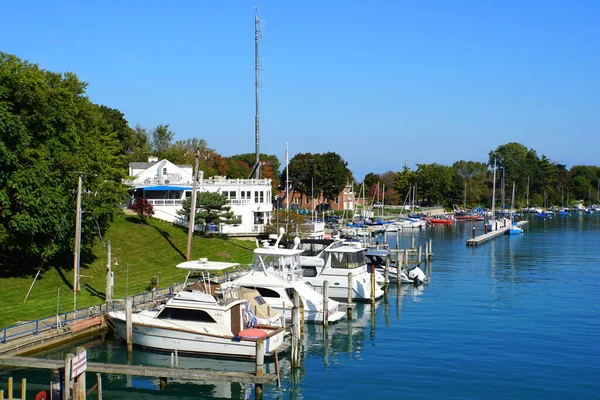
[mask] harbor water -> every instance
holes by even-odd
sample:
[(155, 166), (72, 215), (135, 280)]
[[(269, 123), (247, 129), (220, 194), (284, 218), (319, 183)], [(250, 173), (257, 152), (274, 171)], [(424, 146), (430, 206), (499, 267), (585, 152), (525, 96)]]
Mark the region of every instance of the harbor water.
[[(414, 236), (417, 245), (432, 239), (434, 256), (426, 268), (432, 283), (421, 287), (391, 285), (387, 297), (374, 305), (358, 304), (351, 321), (344, 320), (331, 325), (326, 334), (321, 326), (308, 325), (301, 369), (293, 373), (290, 369), (289, 355), (281, 355), (281, 387), (265, 385), (263, 398), (268, 399), (513, 399), (600, 399), (600, 213), (578, 214), (538, 221), (533, 215), (522, 236), (503, 236), (476, 247), (467, 247), (465, 243), (475, 226), (477, 234), (483, 233), (483, 223), (461, 223), (398, 233), (399, 248), (409, 247)], [(252, 385), (225, 383), (202, 384), (172, 381), (161, 391), (158, 379), (111, 375), (103, 377), (104, 399), (179, 399), (254, 398)], [(89, 361), (127, 363), (124, 344), (120, 339), (108, 337), (87, 344)], [(252, 371), (253, 363), (180, 356), (180, 367)], [(26, 376), (33, 392), (49, 381), (50, 371), (2, 370), (1, 383), (9, 375), (17, 379)], [(170, 356), (135, 348), (131, 363), (170, 366)], [(61, 359), (66, 348), (42, 356)], [(391, 246), (395, 247), (396, 234), (386, 237)], [(88, 387), (96, 381), (92, 374), (88, 374)]]

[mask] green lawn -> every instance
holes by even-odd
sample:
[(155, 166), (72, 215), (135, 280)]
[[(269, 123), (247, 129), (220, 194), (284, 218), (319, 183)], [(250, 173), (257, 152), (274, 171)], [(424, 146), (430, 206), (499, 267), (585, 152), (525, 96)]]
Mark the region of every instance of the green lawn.
[[(119, 266), (113, 265), (115, 280), (114, 299), (125, 297), (127, 281), (129, 295), (143, 293), (153, 277), (159, 278), (159, 287), (166, 287), (185, 279), (185, 271), (175, 268), (176, 264), (185, 261), (187, 245), (187, 228), (178, 227), (162, 221), (152, 219), (141, 225), (137, 216), (123, 214), (116, 219), (108, 233), (104, 235), (104, 240), (111, 240), (112, 250), (112, 258), (116, 258)], [(74, 301), (72, 289), (73, 275), (72, 259), (69, 265), (52, 266), (38, 278), (26, 302), (25, 297), (35, 277), (0, 279), (0, 284), (3, 288), (0, 292), (0, 327), (5, 327), (23, 321), (52, 316), (57, 313), (57, 305), (60, 313), (73, 310)], [(80, 291), (77, 295), (77, 309), (104, 303), (105, 296), (107, 252), (103, 242), (98, 240), (93, 250), (93, 254), (87, 256), (82, 253)], [(217, 238), (203, 238), (196, 235), (193, 239), (192, 259), (205, 257), (213, 261), (226, 261), (247, 264), (251, 262), (255, 245), (253, 241)]]

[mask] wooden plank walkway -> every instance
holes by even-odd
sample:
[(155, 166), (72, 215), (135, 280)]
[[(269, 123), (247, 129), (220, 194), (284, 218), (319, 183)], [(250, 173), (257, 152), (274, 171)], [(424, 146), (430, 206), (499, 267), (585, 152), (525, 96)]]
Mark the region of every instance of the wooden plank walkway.
[[(475, 246), (480, 244), (485, 243), (501, 235), (506, 234), (510, 227), (511, 226), (507, 226), (498, 229), (494, 231), (488, 232), (488, 233), (471, 238), (466, 241), (467, 246)], [(530, 221), (519, 221), (516, 226), (522, 227), (528, 224)]]
[[(258, 377), (254, 374), (241, 372), (228, 372), (165, 367), (157, 367), (137, 365), (111, 364), (92, 362), (87, 362), (87, 372), (94, 372), (162, 378), (174, 378), (187, 380), (204, 381), (216, 381), (263, 384), (271, 384), (275, 382), (277, 378), (277, 374), (266, 374)], [(0, 356), (0, 365), (29, 368), (46, 369), (54, 370), (64, 368), (65, 364), (65, 360), (57, 360), (15, 356)]]

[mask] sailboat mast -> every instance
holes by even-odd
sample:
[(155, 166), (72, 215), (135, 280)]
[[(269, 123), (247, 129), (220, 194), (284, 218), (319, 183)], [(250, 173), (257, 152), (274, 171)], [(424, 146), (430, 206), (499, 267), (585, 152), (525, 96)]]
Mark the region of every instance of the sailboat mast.
[(529, 208), (529, 181), (530, 177), (528, 175), (527, 186), (527, 196), (526, 207)]
[[(255, 13), (255, 150), (256, 160), (255, 179), (261, 179), (260, 152), (259, 144), (260, 128), (259, 103), (259, 91), (260, 81), (259, 76), (260, 72), (259, 57), (259, 41), (262, 37), (262, 34), (259, 28), (259, 21), (258, 15)], [(259, 12), (258, 11), (258, 7), (254, 7), (256, 13)]]
[(493, 177), (493, 182), (492, 201), (492, 218), (495, 218), (495, 201), (496, 181), (496, 160), (494, 160)]

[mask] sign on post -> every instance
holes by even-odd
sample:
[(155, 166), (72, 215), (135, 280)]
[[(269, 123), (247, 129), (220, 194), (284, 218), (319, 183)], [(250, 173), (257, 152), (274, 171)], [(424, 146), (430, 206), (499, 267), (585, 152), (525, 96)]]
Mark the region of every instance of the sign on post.
[(85, 372), (87, 369), (87, 351), (83, 351), (83, 352), (73, 357), (71, 367), (71, 377), (74, 378)]

